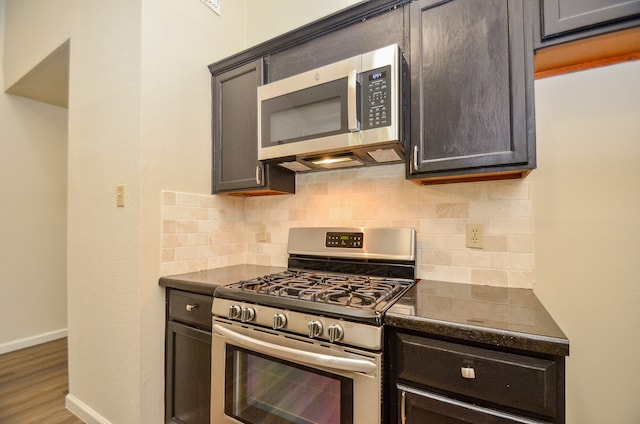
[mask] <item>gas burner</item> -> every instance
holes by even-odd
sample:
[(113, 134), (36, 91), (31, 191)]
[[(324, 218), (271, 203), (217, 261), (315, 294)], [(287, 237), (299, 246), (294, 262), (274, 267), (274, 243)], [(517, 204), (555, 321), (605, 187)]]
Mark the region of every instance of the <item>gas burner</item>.
[(285, 298), (296, 299), (311, 302), (348, 306), (354, 308), (373, 309), (378, 305), (391, 299), (404, 287), (395, 280), (357, 275), (323, 273), (319, 272), (295, 271), (285, 271), (278, 274), (273, 274), (237, 283), (238, 287), (241, 291)]

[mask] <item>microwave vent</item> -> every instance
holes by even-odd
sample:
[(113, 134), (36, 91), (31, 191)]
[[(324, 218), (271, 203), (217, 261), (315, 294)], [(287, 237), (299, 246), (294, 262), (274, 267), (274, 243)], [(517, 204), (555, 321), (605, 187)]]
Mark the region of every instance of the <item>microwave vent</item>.
[(367, 152), (370, 157), (377, 162), (380, 163), (393, 162), (400, 161), (403, 159), (399, 155), (396, 150), (392, 149), (378, 149), (376, 150)]
[(295, 172), (303, 172), (310, 171), (313, 169), (299, 162), (295, 161), (291, 161), (289, 162), (282, 162), (277, 165), (279, 165), (285, 168)]

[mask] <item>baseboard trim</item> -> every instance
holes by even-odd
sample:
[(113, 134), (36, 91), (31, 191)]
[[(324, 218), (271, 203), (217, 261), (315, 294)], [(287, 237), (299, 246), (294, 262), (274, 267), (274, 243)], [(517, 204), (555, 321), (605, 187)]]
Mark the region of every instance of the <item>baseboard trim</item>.
[(71, 412), (87, 424), (112, 424), (108, 420), (103, 417), (83, 402), (71, 394), (67, 394), (65, 398), (65, 408)]
[(37, 335), (2, 344), (0, 344), (0, 354), (8, 353), (14, 351), (44, 343), (66, 337), (67, 335), (67, 328), (54, 331)]

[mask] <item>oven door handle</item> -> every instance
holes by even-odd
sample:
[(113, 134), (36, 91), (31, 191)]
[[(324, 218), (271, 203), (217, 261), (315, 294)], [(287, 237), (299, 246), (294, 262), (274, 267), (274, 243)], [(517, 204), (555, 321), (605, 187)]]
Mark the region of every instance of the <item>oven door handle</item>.
[(249, 337), (238, 333), (222, 326), (218, 324), (213, 324), (213, 331), (219, 333), (235, 343), (244, 347), (249, 348), (261, 353), (268, 354), (293, 361), (315, 366), (321, 366), (335, 370), (355, 372), (371, 372), (377, 370), (377, 366), (374, 362), (366, 360), (339, 357), (300, 350), (278, 345)]

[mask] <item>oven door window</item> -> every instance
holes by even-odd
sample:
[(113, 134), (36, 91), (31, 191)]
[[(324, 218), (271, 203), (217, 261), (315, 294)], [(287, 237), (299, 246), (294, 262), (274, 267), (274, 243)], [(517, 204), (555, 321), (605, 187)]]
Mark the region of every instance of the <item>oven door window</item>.
[(348, 125), (347, 99), (348, 91), (347, 86), (347, 77), (273, 98), (262, 101), (262, 146), (266, 147), (294, 142), (311, 138), (320, 137), (349, 132)]
[(228, 344), (226, 348), (225, 393), (225, 414), (246, 423), (254, 424), (351, 424), (353, 420), (353, 381), (346, 377), (329, 373), (305, 366), (259, 354)]

